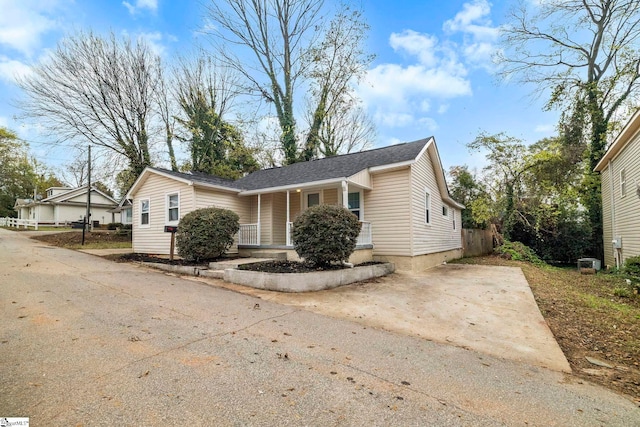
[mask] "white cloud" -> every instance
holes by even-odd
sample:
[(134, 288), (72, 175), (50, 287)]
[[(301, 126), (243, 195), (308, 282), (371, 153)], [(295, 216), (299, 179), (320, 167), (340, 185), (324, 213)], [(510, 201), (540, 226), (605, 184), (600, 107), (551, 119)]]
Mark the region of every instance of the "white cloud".
[(442, 42), (435, 36), (405, 29), (402, 33), (392, 33), (388, 40), (393, 49), (404, 56), (407, 64), (386, 63), (380, 64), (368, 71), (363, 83), (358, 90), (360, 96), (377, 122), (384, 126), (393, 127), (413, 126), (419, 128), (435, 129), (437, 126), (434, 120), (423, 115), (431, 111), (432, 99), (447, 99), (472, 95), (471, 84), (467, 77), (467, 69), (460, 61), (453, 45), (446, 41)]
[(534, 129), (534, 132), (539, 133), (543, 133), (547, 134), (549, 133), (553, 133), (557, 130), (556, 129), (555, 125), (549, 124), (539, 124), (541, 125), (537, 125)]
[(47, 1), (29, 0), (0, 0), (0, 45), (6, 46), (27, 56), (31, 56), (40, 46), (43, 35), (52, 30), (61, 28), (61, 24), (53, 18), (54, 12), (70, 1), (66, 0), (51, 0)]
[(157, 0), (136, 0), (133, 4), (124, 0), (122, 3), (128, 10), (131, 15), (134, 15), (141, 12), (142, 9), (146, 9), (152, 12), (157, 12), (158, 4)]
[(163, 38), (163, 34), (157, 31), (156, 32), (140, 33), (137, 38), (144, 40), (151, 49), (153, 53), (159, 56), (163, 56), (167, 48), (162, 44)]
[(462, 46), (462, 51), (465, 59), (468, 64), (490, 70), (494, 69), (492, 59), (498, 48), (497, 44), (500, 28), (493, 25), (490, 18), (491, 8), (491, 4), (486, 0), (474, 0), (473, 2), (465, 3), (462, 10), (456, 14), (454, 18), (445, 22), (442, 28), (448, 33), (452, 35), (457, 33), (461, 33), (463, 37)]
[(32, 72), (31, 67), (24, 63), (17, 60), (11, 59), (5, 56), (0, 55), (0, 80), (3, 80), (8, 83), (12, 84), (16, 82), (16, 78), (20, 78), (25, 77)]

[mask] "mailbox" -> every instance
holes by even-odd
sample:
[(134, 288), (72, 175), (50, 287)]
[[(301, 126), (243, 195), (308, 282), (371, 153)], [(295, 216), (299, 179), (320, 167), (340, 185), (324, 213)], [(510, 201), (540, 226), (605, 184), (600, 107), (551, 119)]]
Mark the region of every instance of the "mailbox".
[(164, 228), (164, 232), (176, 233), (178, 228), (177, 226), (165, 226)]

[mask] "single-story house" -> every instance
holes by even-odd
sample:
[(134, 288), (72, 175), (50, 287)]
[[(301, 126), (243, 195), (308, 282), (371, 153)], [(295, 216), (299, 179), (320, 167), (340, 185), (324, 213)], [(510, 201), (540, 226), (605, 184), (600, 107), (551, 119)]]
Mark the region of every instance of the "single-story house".
[(620, 267), (627, 258), (640, 255), (640, 109), (631, 118), (616, 138), (595, 168), (601, 175), (602, 210), (603, 216), (603, 237), (605, 248), (605, 265)]
[(462, 256), (461, 211), (464, 207), (450, 197), (434, 137), (417, 141), (257, 171), (235, 181), (200, 173), (180, 173), (158, 168), (147, 167), (137, 179), (126, 196), (133, 201), (133, 251), (141, 253), (168, 254), (170, 246), (170, 234), (164, 232), (165, 225), (178, 225), (180, 218), (195, 209), (213, 206), (231, 209), (239, 215), (241, 225), (236, 241), (230, 251), (243, 256), (268, 252), (285, 252), (289, 260), (297, 258), (291, 239), (291, 230), (294, 219), (308, 207), (319, 204), (343, 205), (361, 220), (362, 230), (351, 262), (359, 262), (369, 260), (392, 261), (399, 270), (421, 270)]
[(108, 211), (114, 216), (114, 220), (111, 222), (119, 222), (125, 225), (132, 225), (132, 204), (131, 200), (126, 197), (123, 197), (117, 207)]
[[(38, 221), (38, 223), (59, 225), (82, 220), (86, 214), (87, 196), (87, 185), (78, 188), (60, 187), (51, 187), (46, 190), (46, 197), (42, 199), (17, 199), (14, 208), (18, 213), (18, 218)], [(113, 214), (108, 211), (114, 208), (119, 204), (113, 198), (92, 186), (91, 193), (91, 220), (104, 224), (113, 221)]]

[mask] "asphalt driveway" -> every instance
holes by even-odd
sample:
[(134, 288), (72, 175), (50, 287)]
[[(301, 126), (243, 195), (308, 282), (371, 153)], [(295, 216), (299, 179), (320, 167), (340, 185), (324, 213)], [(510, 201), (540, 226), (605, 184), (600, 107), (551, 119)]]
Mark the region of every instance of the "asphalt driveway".
[(404, 334), (399, 334), (261, 299), (131, 265), (113, 263), (88, 254), (45, 246), (18, 233), (0, 230), (0, 417), (30, 417), (31, 425), (134, 425), (138, 426), (177, 425), (347, 425), (429, 425), (464, 426), (529, 425), (560, 426), (639, 425), (640, 411), (630, 400), (603, 388), (579, 381), (566, 374)]
[(492, 355), (570, 373), (570, 366), (539, 310), (529, 286), (520, 268), (447, 264), (416, 274), (398, 273), (364, 283), (351, 285), (324, 291), (294, 294), (260, 290), (215, 282), (214, 283), (278, 303), (304, 308), (314, 312), (354, 321), (361, 324), (459, 346)]

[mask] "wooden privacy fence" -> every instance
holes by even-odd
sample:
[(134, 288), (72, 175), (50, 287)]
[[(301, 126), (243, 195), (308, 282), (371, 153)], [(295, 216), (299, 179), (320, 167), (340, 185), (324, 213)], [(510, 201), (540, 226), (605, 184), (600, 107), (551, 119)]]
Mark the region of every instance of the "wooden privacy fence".
[(463, 256), (466, 257), (479, 256), (492, 253), (493, 249), (493, 242), (494, 240), (492, 230), (472, 229), (462, 229)]

